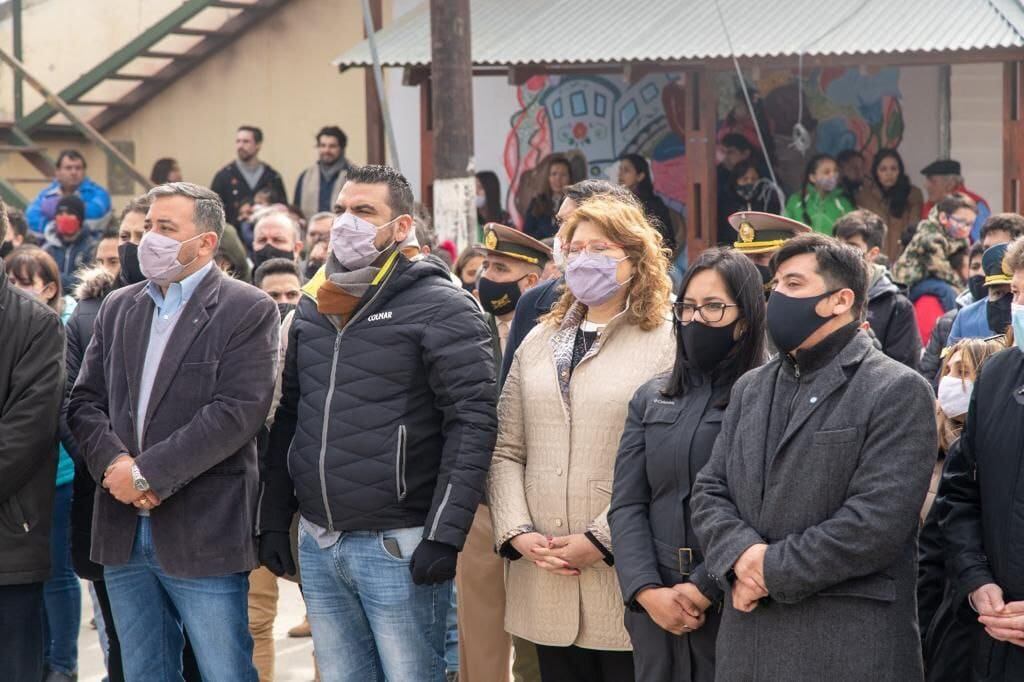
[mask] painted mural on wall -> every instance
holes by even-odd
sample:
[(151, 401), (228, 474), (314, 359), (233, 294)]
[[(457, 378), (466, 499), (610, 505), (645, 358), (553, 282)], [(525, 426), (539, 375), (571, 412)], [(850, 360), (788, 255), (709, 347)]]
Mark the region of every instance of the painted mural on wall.
[[(630, 85), (621, 76), (536, 76), (517, 88), (518, 109), (512, 116), (504, 150), (504, 167), (509, 186), (506, 205), (517, 221), (542, 179), (534, 176), (533, 170), (551, 153), (567, 154), (584, 177), (615, 180), (615, 164), (622, 154), (639, 153), (651, 160), (655, 190), (671, 208), (682, 211), (685, 201), (683, 194), (687, 175), (683, 129), (683, 81), (676, 74), (651, 74)], [(830, 68), (804, 71), (802, 122), (813, 138), (808, 156), (818, 151), (835, 154), (847, 148), (863, 151), (868, 161), (879, 148), (899, 145), (904, 129), (898, 68)], [(806, 158), (791, 147), (791, 132), (798, 116), (798, 77), (795, 70), (763, 70), (748, 82), (756, 88), (759, 114), (780, 183), (787, 191), (799, 186)], [(757, 137), (738, 92), (735, 76), (724, 72), (718, 79), (719, 137), (729, 132), (742, 132), (759, 148)]]

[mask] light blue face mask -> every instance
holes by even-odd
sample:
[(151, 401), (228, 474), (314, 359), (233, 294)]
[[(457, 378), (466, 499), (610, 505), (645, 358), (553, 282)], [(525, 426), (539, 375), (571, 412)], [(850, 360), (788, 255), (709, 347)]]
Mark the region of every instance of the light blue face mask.
[(1024, 304), (1019, 304), (1015, 303), (1011, 305), (1011, 318), (1014, 335), (1015, 344), (1020, 350), (1024, 351)]

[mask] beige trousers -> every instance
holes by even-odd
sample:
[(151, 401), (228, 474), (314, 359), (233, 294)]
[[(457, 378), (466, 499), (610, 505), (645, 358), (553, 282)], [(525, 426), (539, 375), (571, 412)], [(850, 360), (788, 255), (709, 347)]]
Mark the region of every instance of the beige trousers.
[(254, 642), (253, 662), (258, 672), (260, 682), (273, 682), (275, 657), (273, 630), (274, 621), (277, 613), (278, 594), (277, 577), (265, 567), (259, 567), (251, 572), (249, 577), (248, 612), (250, 632)]
[(459, 682), (509, 682), (512, 647), (511, 637), (504, 630), (505, 595), (504, 584), (504, 561), (494, 551), (493, 533), (489, 510), (485, 505), (479, 505), (462, 551), (459, 555), (456, 577), (457, 613), (459, 636)]

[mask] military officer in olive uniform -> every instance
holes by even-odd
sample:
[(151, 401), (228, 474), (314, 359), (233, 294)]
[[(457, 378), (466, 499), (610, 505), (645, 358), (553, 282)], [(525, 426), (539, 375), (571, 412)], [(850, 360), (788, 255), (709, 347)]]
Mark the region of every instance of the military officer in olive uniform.
[[(459, 682), (503, 682), (509, 679), (509, 663), (512, 652), (512, 639), (504, 629), (504, 562), (494, 551), (490, 514), (485, 504), (480, 504), (463, 550), (459, 555), (456, 582), (460, 661)], [(545, 266), (552, 257), (551, 247), (513, 228), (490, 222), (484, 228), (484, 245), (485, 257), (477, 287), (480, 303), (487, 314), (492, 331), (496, 367), (501, 367), (502, 357), (517, 302), (523, 293), (539, 283)], [(534, 645), (517, 638), (515, 644), (516, 678), (531, 682), (539, 682)]]

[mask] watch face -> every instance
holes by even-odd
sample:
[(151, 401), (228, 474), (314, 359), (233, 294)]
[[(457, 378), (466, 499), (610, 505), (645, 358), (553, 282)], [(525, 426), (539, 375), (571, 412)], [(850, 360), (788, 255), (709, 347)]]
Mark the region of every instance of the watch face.
[(149, 487), (147, 483), (144, 479), (136, 479), (134, 482), (134, 486), (138, 491), (143, 492), (147, 491)]

